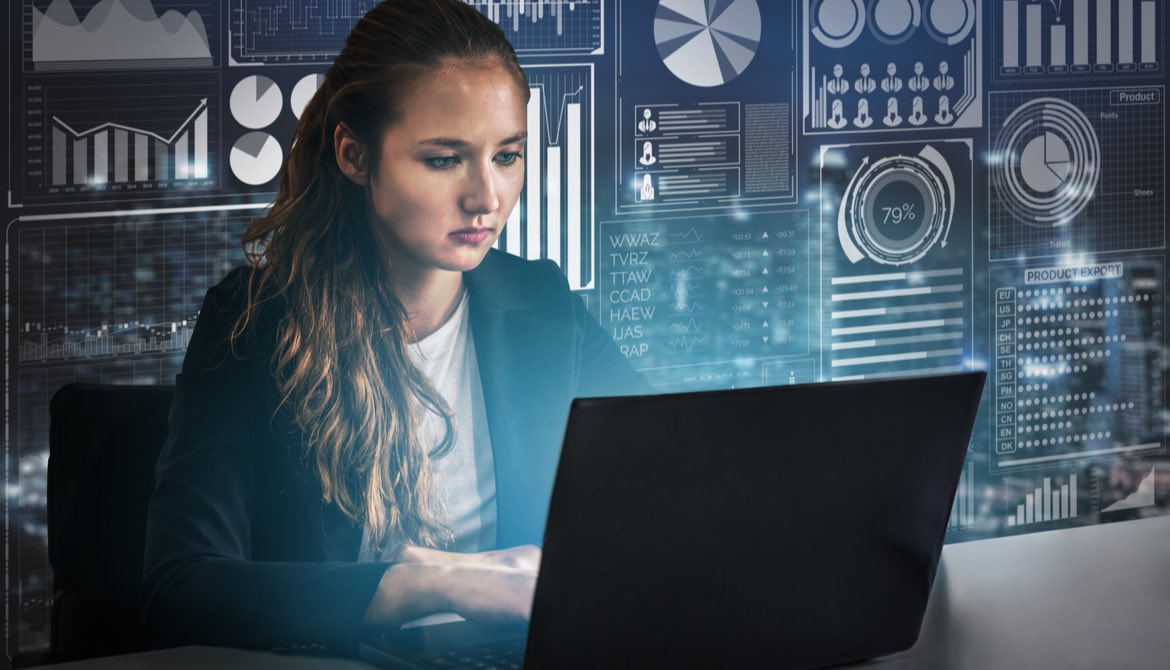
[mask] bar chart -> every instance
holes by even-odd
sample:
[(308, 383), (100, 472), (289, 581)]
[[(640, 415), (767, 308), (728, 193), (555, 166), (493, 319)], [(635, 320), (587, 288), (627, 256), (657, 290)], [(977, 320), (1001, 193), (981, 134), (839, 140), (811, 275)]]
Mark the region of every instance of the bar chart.
[(825, 356), (824, 375), (828, 380), (862, 380), (901, 375), (956, 372), (965, 369), (971, 344), (970, 292), (974, 276), (969, 255), (971, 240), (971, 145), (964, 141), (920, 143), (881, 143), (825, 146), (821, 151), (821, 348)]
[(977, 510), (975, 482), (975, 463), (969, 459), (964, 466), (956, 492), (948, 522), (948, 529), (956, 529), (969, 528), (975, 525)]
[(73, 197), (108, 200), (216, 190), (218, 185), (217, 170), (217, 76), (189, 75), (178, 81), (117, 76), (109, 78), (56, 77), (31, 79), (25, 86), (24, 144), (13, 157), (24, 162), (23, 196), (27, 200), (56, 202)]
[(1031, 75), (1067, 75), (1071, 77), (1118, 74), (1157, 75), (1163, 68), (1163, 7), (1154, 0), (1064, 0), (1060, 2), (1039, 2), (1032, 0), (1005, 0), (994, 4), (998, 13), (993, 37), (999, 41), (994, 51), (999, 62), (994, 74), (997, 78), (1010, 80)]
[(530, 259), (548, 259), (557, 263), (565, 273), (573, 290), (593, 289), (595, 280), (594, 254), (593, 159), (593, 70), (591, 65), (576, 66), (530, 66), (525, 68), (531, 88), (527, 111), (528, 136), (525, 148), (526, 182), (520, 198), (496, 246), (504, 251)]
[(168, 137), (138, 128), (115, 123), (107, 123), (82, 131), (75, 130), (57, 116), (53, 116), (52, 141), (52, 185), (98, 185), (113, 182), (205, 179), (209, 176), (207, 99), (203, 98), (188, 118)]
[(1031, 492), (1024, 495), (1024, 500), (1016, 505), (1015, 511), (1006, 517), (1005, 522), (1008, 527), (1014, 527), (1072, 519), (1078, 517), (1078, 477), (1076, 473), (1069, 473), (1062, 482), (1052, 477), (1044, 477), (1042, 483)]

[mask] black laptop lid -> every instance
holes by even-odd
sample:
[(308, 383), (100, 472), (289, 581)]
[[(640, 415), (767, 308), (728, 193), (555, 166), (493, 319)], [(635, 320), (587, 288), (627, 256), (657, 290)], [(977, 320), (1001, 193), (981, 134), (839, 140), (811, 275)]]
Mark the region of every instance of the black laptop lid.
[(917, 637), (986, 374), (979, 372), (921, 378), (792, 386), (655, 396), (574, 400), (552, 498), (525, 662), (526, 668), (729, 667), (758, 662), (773, 668), (827, 665), (889, 653), (910, 647)]

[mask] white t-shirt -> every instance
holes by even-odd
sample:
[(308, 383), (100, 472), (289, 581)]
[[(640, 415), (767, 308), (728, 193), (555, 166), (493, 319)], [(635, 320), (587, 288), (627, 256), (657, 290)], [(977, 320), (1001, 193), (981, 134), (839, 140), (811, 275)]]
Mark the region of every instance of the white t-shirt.
[[(483, 393), (470, 327), (467, 291), (452, 316), (433, 333), (407, 348), (411, 360), (443, 397), (453, 412), (454, 444), (445, 456), (431, 459), (432, 485), (432, 507), (454, 535), (453, 544), (445, 549), (461, 552), (479, 551), (495, 546), (497, 516), (494, 466)], [(444, 424), (438, 416), (416, 404), (416, 411), (425, 413), (418, 425), (425, 445), (431, 450), (440, 442)], [(380, 553), (367, 548), (368, 533), (364, 533), (358, 561), (388, 560), (402, 543), (401, 535), (395, 534), (387, 538)]]

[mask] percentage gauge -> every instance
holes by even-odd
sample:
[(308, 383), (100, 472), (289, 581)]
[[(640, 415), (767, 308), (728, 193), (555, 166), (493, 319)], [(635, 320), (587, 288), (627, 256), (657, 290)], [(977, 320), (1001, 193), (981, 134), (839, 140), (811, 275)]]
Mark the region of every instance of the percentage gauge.
[(944, 157), (932, 146), (927, 145), (915, 156), (896, 155), (882, 158), (870, 164), (866, 158), (847, 186), (838, 211), (838, 237), (847, 258), (854, 264), (866, 258), (885, 265), (904, 265), (922, 259), (937, 243), (945, 247), (953, 218), (955, 190), (953, 175)]

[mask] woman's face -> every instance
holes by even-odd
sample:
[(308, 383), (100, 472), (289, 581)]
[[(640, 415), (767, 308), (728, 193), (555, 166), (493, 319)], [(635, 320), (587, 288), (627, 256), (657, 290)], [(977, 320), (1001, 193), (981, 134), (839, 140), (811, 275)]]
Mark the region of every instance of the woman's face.
[(526, 92), (503, 66), (455, 62), (424, 75), (403, 101), (403, 117), (385, 132), (380, 149), (378, 174), (369, 180), (375, 221), (389, 234), (394, 260), (422, 272), (432, 269), (462, 272), (476, 267), (496, 240), (518, 200), (524, 181), (524, 143), (526, 136)]

